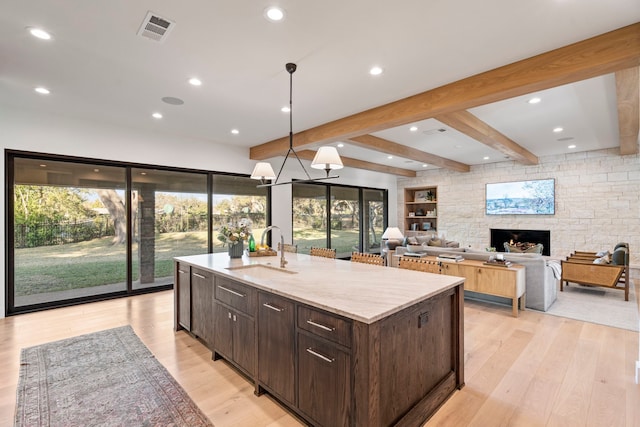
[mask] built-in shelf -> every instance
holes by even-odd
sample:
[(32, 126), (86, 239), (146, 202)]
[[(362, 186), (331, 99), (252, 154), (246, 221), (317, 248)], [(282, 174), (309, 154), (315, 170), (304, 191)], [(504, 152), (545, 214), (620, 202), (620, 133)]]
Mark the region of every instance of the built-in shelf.
[(419, 187), (417, 188), (405, 188), (404, 193), (404, 234), (407, 235), (415, 234), (419, 232), (437, 232), (437, 187)]

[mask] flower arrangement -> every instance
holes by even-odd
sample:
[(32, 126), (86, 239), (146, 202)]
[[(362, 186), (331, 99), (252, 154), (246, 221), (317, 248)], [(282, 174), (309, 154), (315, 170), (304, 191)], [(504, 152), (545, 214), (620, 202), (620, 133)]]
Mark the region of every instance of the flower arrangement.
[(218, 234), (218, 240), (222, 242), (231, 246), (244, 241), (248, 240), (251, 233), (251, 229), (252, 223), (250, 219), (246, 218), (242, 218), (236, 226), (231, 225), (226, 225), (221, 227)]

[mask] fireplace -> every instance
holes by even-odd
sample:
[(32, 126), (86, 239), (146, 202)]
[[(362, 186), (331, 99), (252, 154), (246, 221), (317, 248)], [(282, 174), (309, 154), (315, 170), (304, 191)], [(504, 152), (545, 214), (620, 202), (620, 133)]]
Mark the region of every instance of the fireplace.
[(543, 255), (550, 255), (550, 230), (528, 230), (506, 229), (490, 229), (490, 246), (495, 247), (497, 251), (504, 252), (504, 242), (508, 242), (535, 243), (535, 244), (540, 243), (543, 245)]

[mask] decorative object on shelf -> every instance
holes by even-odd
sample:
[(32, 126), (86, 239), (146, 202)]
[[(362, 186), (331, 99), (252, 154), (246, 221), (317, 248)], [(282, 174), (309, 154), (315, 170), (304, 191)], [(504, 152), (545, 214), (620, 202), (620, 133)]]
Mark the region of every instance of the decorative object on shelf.
[[(289, 148), (277, 176), (268, 162), (261, 162), (257, 163), (251, 175), (252, 179), (260, 180), (261, 184), (256, 187), (265, 187), (288, 184), (292, 184), (293, 181), (283, 182), (277, 182), (290, 155), (296, 158), (306, 176), (307, 180), (296, 180), (297, 183), (304, 182), (311, 182), (338, 178), (338, 176), (328, 176), (331, 170), (343, 168), (343, 164), (335, 147), (329, 146), (324, 146), (319, 148), (312, 162), (311, 167), (315, 169), (324, 169), (326, 172), (326, 177), (312, 179), (304, 167), (298, 155), (293, 148), (292, 101), (292, 75), (297, 70), (297, 65), (293, 63), (287, 63), (285, 67), (290, 76), (289, 123), (290, 121), (289, 142)], [(267, 179), (274, 182), (266, 184)]]
[(430, 192), (427, 190), (423, 191), (416, 191), (414, 195), (414, 202), (424, 202), (428, 201), (428, 196)]
[(424, 210), (421, 208), (420, 208), (416, 210), (415, 215), (418, 216), (425, 216)]
[(408, 217), (415, 217), (415, 212), (411, 211), (409, 212), (408, 213)]
[(386, 241), (386, 245), (389, 250), (395, 250), (396, 247), (401, 245), (404, 239), (404, 236), (398, 227), (388, 227), (384, 232), (381, 238)]
[(411, 226), (411, 230), (414, 231), (418, 231), (419, 229), (419, 223), (412, 223)]
[(222, 226), (217, 236), (218, 240), (227, 245), (230, 258), (241, 258), (244, 248), (244, 241), (248, 240), (251, 235), (251, 229), (252, 223), (250, 219), (246, 218), (242, 218), (236, 226), (230, 225)]
[(427, 231), (430, 230), (431, 226), (431, 223), (429, 222), (425, 222), (423, 223), (422, 224), (422, 229), (423, 231)]

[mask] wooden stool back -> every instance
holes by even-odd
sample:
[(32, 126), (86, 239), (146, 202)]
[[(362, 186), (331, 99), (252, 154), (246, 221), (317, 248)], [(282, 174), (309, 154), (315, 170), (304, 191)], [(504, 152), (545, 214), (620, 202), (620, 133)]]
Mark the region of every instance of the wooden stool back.
[(418, 258), (401, 257), (399, 261), (399, 268), (433, 273), (440, 274), (441, 267), (440, 262)]
[(335, 259), (336, 257), (336, 251), (335, 249), (323, 248), (317, 248), (311, 247), (310, 250), (310, 255), (312, 256), (316, 256)]
[(352, 252), (351, 259), (352, 262), (362, 263), (376, 265), (383, 266), (385, 265), (384, 258), (378, 254), (364, 253), (356, 252)]

